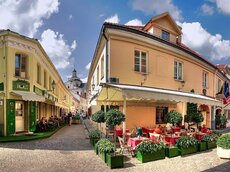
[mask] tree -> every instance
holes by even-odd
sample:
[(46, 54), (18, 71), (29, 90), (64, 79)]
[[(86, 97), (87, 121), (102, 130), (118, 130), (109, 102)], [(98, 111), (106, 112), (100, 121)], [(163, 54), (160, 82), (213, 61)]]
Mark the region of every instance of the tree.
[(192, 114), (191, 118), (192, 122), (196, 123), (197, 125), (197, 129), (199, 127), (198, 124), (204, 121), (204, 119), (203, 115), (199, 112), (196, 112)]
[(176, 123), (177, 124), (181, 123), (183, 118), (182, 119), (182, 114), (174, 110), (171, 111), (166, 114), (166, 120), (167, 122), (172, 124), (174, 127)]
[(105, 121), (105, 112), (101, 110), (100, 110), (96, 112), (95, 112), (92, 117), (92, 120), (95, 122), (100, 124), (100, 130), (101, 128), (101, 123), (104, 123)]

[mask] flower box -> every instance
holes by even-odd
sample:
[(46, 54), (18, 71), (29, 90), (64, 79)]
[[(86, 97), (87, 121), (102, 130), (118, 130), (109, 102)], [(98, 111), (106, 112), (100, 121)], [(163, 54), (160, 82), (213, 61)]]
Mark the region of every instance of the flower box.
[(179, 155), (179, 151), (178, 147), (174, 146), (170, 147), (167, 147), (165, 150), (165, 155), (170, 158), (173, 157), (175, 157)]
[(197, 152), (197, 145), (193, 146), (189, 146), (188, 148), (180, 147), (179, 149), (180, 155), (185, 155), (195, 153)]
[(217, 147), (216, 142), (217, 141), (212, 141), (214, 142), (207, 142), (207, 149), (217, 148), (215, 147)]
[(113, 153), (111, 154), (107, 153), (106, 156), (106, 162), (108, 166), (112, 169), (115, 168), (122, 168), (124, 165), (124, 156), (121, 154), (113, 154)]
[(139, 150), (137, 153), (137, 159), (143, 163), (152, 161), (162, 159), (166, 158), (165, 157), (165, 149), (162, 149), (162, 150), (152, 153), (148, 153), (142, 154)]
[(198, 143), (198, 150), (199, 152), (207, 150), (207, 142), (201, 141), (202, 142)]
[(98, 156), (98, 148), (96, 143), (94, 146), (94, 151)]
[(94, 145), (101, 139), (97, 138), (90, 138), (90, 142), (92, 146), (96, 146)]
[(99, 157), (106, 163), (106, 153), (104, 152), (98, 152)]

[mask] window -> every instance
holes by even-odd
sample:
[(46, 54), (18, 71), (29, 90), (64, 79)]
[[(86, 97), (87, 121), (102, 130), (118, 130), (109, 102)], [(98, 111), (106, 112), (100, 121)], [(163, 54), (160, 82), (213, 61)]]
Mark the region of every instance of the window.
[(158, 107), (160, 106), (156, 107), (156, 124), (160, 124), (165, 123), (165, 119), (166, 115), (168, 112), (168, 107)]
[(27, 56), (20, 54), (16, 54), (15, 57), (15, 76), (21, 77), (25, 78), (26, 76), (27, 66), (26, 68), (27, 64), (26, 66), (27, 62)]
[(174, 62), (174, 79), (178, 80), (182, 80), (183, 76), (183, 66), (181, 62), (175, 61)]
[(44, 88), (47, 88), (47, 74), (45, 70), (44, 73)]
[(97, 85), (99, 85), (99, 65), (97, 68)]
[(40, 85), (41, 81), (41, 68), (39, 64), (37, 64), (37, 83), (39, 83)]
[(165, 31), (162, 31), (162, 39), (169, 41), (170, 35), (170, 33)]
[(208, 88), (208, 73), (207, 72), (203, 72), (203, 83), (202, 84), (203, 88)]
[(104, 55), (101, 60), (101, 79), (105, 78), (104, 77)]
[(147, 53), (145, 52), (140, 51), (136, 50), (135, 51), (135, 60), (134, 58), (135, 62), (134, 60), (135, 65), (134, 66), (134, 70), (138, 72), (147, 73)]

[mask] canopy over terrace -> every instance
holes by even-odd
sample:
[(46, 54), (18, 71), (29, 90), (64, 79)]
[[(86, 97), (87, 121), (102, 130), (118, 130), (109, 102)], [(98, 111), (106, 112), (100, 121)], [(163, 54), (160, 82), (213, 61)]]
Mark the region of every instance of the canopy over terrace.
[[(118, 104), (118, 102), (123, 102), (123, 113), (126, 114), (126, 101), (141, 101), (162, 102), (170, 102), (174, 103), (181, 102), (187, 102), (191, 103), (204, 104), (214, 106), (222, 106), (222, 102), (212, 98), (201, 95), (196, 94), (177, 91), (167, 90), (163, 89), (146, 87), (140, 86), (127, 85), (117, 84), (110, 84), (104, 83), (106, 84), (102, 84), (102, 88), (99, 93), (97, 99), (98, 104), (105, 105), (111, 105)], [(126, 128), (126, 124), (124, 123), (123, 123), (123, 129), (125, 132)]]

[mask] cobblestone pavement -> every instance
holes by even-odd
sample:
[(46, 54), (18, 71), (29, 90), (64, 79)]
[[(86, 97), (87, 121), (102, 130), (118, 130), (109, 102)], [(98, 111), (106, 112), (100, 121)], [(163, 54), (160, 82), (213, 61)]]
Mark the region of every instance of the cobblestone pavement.
[[(87, 137), (86, 138), (87, 132), (83, 125), (73, 125), (64, 127), (51, 137), (46, 139), (27, 142), (7, 143), (0, 143), (0, 171), (7, 172), (21, 171), (26, 172), (35, 171), (47, 172), (71, 171), (81, 172), (87, 171), (104, 172), (111, 171), (101, 159), (94, 153)], [(230, 160), (219, 159), (216, 154), (216, 149), (213, 150), (182, 157), (168, 158), (161, 160), (142, 164), (134, 158), (126, 157), (125, 168), (112, 170), (112, 171), (145, 172), (161, 171), (166, 172), (181, 171), (185, 172), (187, 171), (192, 172), (201, 171), (212, 172), (216, 171), (225, 172), (230, 171)], [(86, 121), (86, 126), (90, 124)]]

